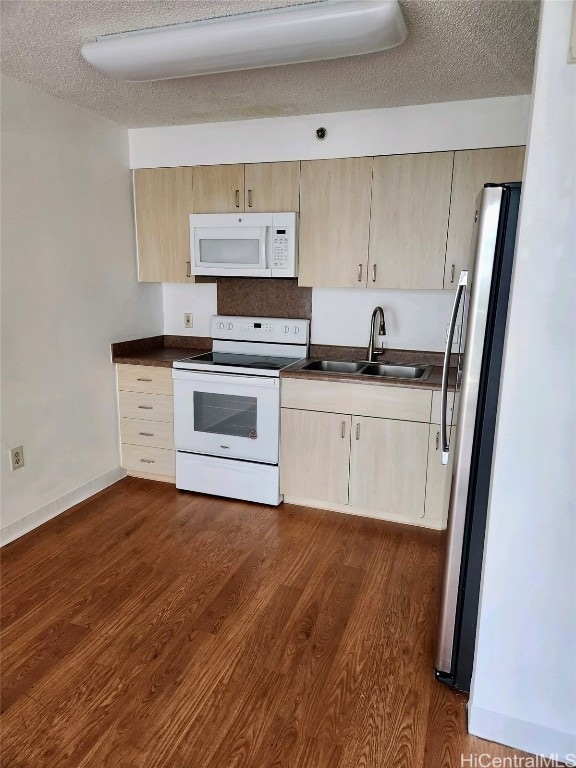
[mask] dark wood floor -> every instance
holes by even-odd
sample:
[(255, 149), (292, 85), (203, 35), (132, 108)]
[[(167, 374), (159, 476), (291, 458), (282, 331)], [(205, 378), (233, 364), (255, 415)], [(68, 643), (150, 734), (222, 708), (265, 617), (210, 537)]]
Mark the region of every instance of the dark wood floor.
[(461, 765), (460, 754), (513, 755), (512, 751), (465, 735), (465, 698), (435, 682), (432, 671), (441, 560), (442, 534), (288, 505), (273, 508), (177, 492), (171, 485), (128, 478), (3, 549), (3, 587), (2, 766), (9, 768), (68, 768), (111, 766), (126, 768), (438, 768)]

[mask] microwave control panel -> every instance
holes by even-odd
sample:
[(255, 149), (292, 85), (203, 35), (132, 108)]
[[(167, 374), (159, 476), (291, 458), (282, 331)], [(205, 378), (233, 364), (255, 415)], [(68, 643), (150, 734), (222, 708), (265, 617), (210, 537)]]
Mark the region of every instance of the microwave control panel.
[(272, 268), (277, 269), (286, 268), (290, 266), (290, 254), (291, 250), (290, 243), (290, 234), (286, 228), (274, 227), (272, 233)]

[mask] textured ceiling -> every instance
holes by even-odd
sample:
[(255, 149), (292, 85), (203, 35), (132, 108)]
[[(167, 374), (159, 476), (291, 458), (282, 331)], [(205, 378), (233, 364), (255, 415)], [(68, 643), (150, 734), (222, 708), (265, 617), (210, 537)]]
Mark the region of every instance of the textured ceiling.
[(531, 89), (539, 6), (537, 0), (406, 0), (401, 3), (408, 30), (407, 41), (397, 48), (385, 52), (337, 60), (155, 82), (131, 83), (112, 80), (97, 72), (80, 57), (80, 45), (102, 34), (190, 21), (238, 12), (262, 10), (311, 0), (47, 0), (1, 0), (2, 72), (128, 127), (169, 125), (354, 110), (530, 93)]

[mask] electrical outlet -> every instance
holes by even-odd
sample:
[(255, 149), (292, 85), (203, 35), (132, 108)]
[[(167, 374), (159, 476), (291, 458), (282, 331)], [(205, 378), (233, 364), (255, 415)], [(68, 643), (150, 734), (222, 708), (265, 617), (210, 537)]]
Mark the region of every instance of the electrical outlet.
[(23, 446), (18, 446), (10, 449), (10, 456), (11, 470), (15, 470), (20, 468), (24, 466), (24, 461)]
[(185, 313), (184, 316), (184, 327), (187, 328), (192, 328), (193, 326), (193, 317), (192, 313)]

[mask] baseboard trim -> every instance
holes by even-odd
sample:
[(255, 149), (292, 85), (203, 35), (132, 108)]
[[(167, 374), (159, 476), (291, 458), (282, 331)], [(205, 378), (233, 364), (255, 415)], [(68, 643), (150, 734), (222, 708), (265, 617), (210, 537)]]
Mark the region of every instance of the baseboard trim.
[(0, 547), (5, 545), (26, 534), (65, 511), (118, 481), (126, 476), (126, 470), (120, 466), (99, 476), (20, 519), (1, 528), (0, 533)]
[(404, 516), (381, 513), (377, 513), (372, 510), (341, 504), (330, 502), (325, 502), (313, 499), (294, 497), (284, 495), (284, 503), (327, 510), (347, 514), (375, 519), (379, 519), (384, 521), (398, 523), (435, 530), (444, 530), (445, 526), (441, 521), (423, 517), (421, 518), (412, 518)]
[(469, 733), (475, 736), (548, 758), (552, 756), (558, 761), (570, 765), (576, 765), (576, 734), (557, 730), (540, 724), (519, 719), (500, 713), (473, 706), (468, 706), (468, 727)]

